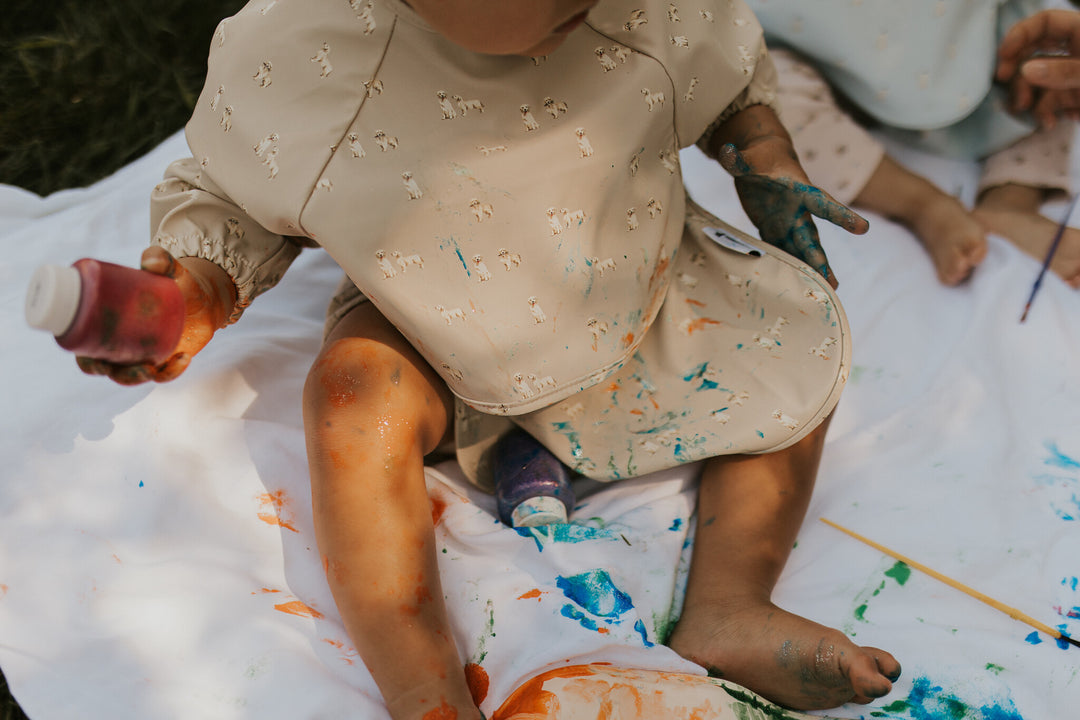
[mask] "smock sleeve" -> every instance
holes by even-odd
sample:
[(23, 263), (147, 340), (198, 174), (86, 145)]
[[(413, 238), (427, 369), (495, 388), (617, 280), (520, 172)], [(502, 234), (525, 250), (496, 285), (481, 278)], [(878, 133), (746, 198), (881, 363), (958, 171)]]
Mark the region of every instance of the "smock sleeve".
[(303, 247), (313, 245), (309, 239), (278, 234), (267, 229), (252, 219), (213, 182), (193, 158), (175, 161), (167, 169), (163, 181), (156, 186), (151, 195), (151, 217), (152, 243), (165, 249), (175, 257), (198, 257), (211, 261), (225, 270), (234, 282), (237, 290), (237, 301), (229, 319), (230, 324), (236, 321), (254, 298), (276, 285)]
[(763, 40), (756, 49), (756, 61), (752, 63), (753, 71), (750, 81), (739, 94), (706, 129), (695, 143), (707, 156), (715, 158), (715, 154), (710, 150), (712, 137), (716, 129), (738, 112), (753, 105), (767, 105), (779, 114), (777, 99), (777, 74), (773, 61)]

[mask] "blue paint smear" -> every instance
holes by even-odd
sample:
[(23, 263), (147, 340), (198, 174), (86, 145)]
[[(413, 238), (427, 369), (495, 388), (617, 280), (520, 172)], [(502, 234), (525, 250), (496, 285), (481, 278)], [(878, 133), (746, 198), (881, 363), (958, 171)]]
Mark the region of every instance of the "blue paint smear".
[(639, 619), (635, 622), (634, 628), (641, 636), (645, 647), (652, 647), (656, 644), (648, 640), (647, 633), (643, 620)]
[(669, 529), (671, 531), (677, 531), (681, 530), (683, 523), (683, 518), (676, 518)]
[[(1071, 644), (1063, 637), (1055, 638), (1057, 647), (1062, 650), (1068, 650)], [(1067, 637), (1069, 636), (1067, 624), (1060, 624), (1056, 627), (1063, 635)]]
[(1010, 698), (1000, 702), (993, 702), (977, 707), (965, 702), (955, 695), (944, 692), (942, 687), (932, 684), (928, 678), (916, 678), (907, 699), (895, 701), (869, 714), (873, 717), (886, 718), (910, 718), (914, 720), (940, 720), (944, 718), (978, 718), (982, 720), (1024, 720)]
[(1047, 441), (1044, 445), (1051, 454), (1051, 457), (1045, 460), (1044, 463), (1051, 466), (1063, 469), (1080, 470), (1080, 462), (1062, 453), (1055, 442), (1051, 441)]
[(1078, 585), (1080, 585), (1080, 578), (1073, 576), (1075, 577), (1067, 577), (1063, 578), (1061, 584), (1069, 588), (1074, 591), (1078, 590)]
[(513, 528), (520, 536), (533, 539), (536, 543), (538, 551), (542, 552), (545, 544), (557, 543), (572, 544), (596, 540), (611, 541), (621, 541), (618, 535), (607, 529), (573, 523), (557, 523), (548, 525), (533, 527)]
[(634, 607), (630, 596), (615, 586), (606, 570), (598, 569), (566, 578), (558, 576), (556, 584), (566, 597), (591, 614), (617, 622), (622, 614)]
[(1032, 645), (1037, 645), (1043, 642), (1037, 631), (1033, 631), (1025, 637), (1025, 641)]
[(585, 628), (591, 630), (596, 631), (600, 628), (595, 621), (588, 617), (580, 610), (570, 604), (564, 604), (560, 614), (570, 619), (578, 622)]
[(141, 488), (145, 486), (144, 481), (141, 481), (141, 479), (138, 486)]

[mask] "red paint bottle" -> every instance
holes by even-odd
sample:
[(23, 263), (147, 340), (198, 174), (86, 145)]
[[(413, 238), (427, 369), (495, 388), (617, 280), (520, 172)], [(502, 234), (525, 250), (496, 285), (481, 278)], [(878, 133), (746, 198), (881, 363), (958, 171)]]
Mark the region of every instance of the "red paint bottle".
[(40, 266), (31, 279), (26, 298), (26, 319), (31, 326), (52, 332), (60, 346), (79, 355), (125, 364), (148, 362), (160, 364), (172, 355), (181, 337), (185, 316), (185, 303), (180, 289), (172, 279), (135, 268), (84, 258), (67, 267), (48, 265)]

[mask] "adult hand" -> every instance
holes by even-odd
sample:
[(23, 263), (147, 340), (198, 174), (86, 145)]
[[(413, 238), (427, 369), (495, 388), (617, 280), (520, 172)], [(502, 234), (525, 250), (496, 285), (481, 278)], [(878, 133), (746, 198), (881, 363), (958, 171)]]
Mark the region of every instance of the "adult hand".
[(225, 325), (235, 304), (236, 292), (233, 282), (225, 271), (209, 261), (198, 258), (176, 259), (161, 247), (152, 246), (143, 251), (140, 266), (143, 270), (171, 278), (177, 283), (185, 299), (186, 315), (181, 338), (172, 356), (159, 366), (148, 363), (122, 365), (80, 355), (76, 360), (82, 372), (93, 375), (105, 375), (121, 385), (137, 385), (148, 381), (165, 382), (178, 377), (188, 366), (191, 360), (209, 341), (216, 330)]
[(1062, 114), (1075, 117), (1080, 111), (1080, 12), (1059, 9), (1041, 11), (1015, 24), (1006, 34), (999, 46), (996, 79), (1009, 84), (1012, 97), (1012, 106), (1015, 111), (1031, 110), (1043, 125), (1052, 126), (1057, 116)]
[(810, 184), (790, 145), (781, 138), (771, 137), (757, 141), (740, 150), (730, 143), (720, 148), (719, 161), (735, 179), (735, 185), (744, 209), (759, 231), (763, 240), (801, 259), (815, 269), (835, 288), (838, 284), (822, 248), (812, 216), (816, 216), (855, 234), (863, 234), (869, 229), (869, 222), (819, 188)]

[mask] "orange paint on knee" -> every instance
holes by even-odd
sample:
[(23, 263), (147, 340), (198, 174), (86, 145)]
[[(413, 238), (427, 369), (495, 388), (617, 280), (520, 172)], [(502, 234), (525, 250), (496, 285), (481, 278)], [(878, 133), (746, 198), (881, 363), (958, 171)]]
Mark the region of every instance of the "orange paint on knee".
[(474, 663), (469, 663), (464, 668), (467, 682), (474, 704), (479, 705), (486, 699), (489, 689), (490, 682), (488, 674), (481, 665)]
[(298, 600), (288, 602), (275, 605), (274, 608), (281, 612), (302, 617), (310, 617), (314, 619), (320, 619), (324, 617), (322, 613), (310, 607)]
[(422, 720), (456, 720), (458, 715), (456, 708), (450, 705), (444, 700), (442, 700), (440, 707), (432, 709), (423, 715)]
[(359, 381), (356, 376), (349, 372), (340, 368), (333, 368), (320, 375), (320, 383), (328, 403), (335, 408), (342, 408), (354, 404), (356, 397), (356, 387)]

